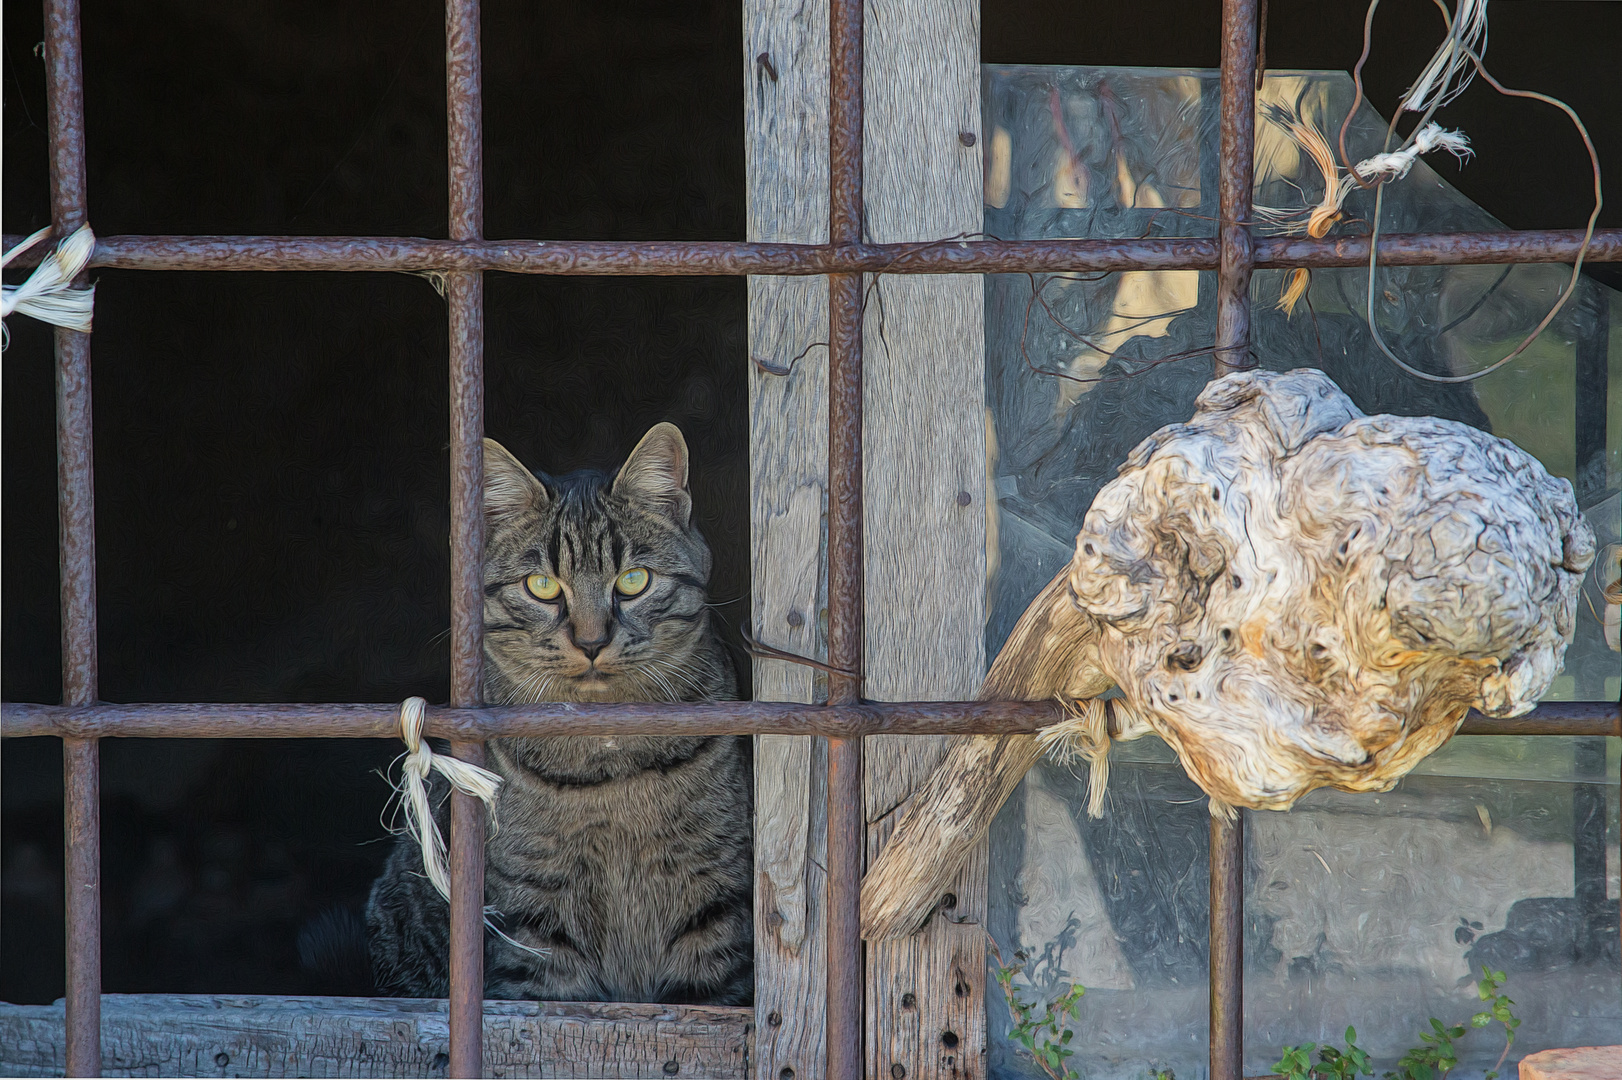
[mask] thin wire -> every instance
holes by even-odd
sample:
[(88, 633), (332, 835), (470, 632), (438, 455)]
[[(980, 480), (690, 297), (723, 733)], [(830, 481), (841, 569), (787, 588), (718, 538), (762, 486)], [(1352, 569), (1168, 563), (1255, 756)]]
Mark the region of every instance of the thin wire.
[[(1570, 281), (1548, 313), (1515, 349), (1494, 363), (1465, 375), (1441, 376), (1419, 370), (1399, 358), (1387, 345), (1376, 324), (1374, 314), (1375, 279), (1380, 218), (1385, 184), (1381, 183), (1377, 192), (1370, 239), (1369, 272), (1365, 312), (1372, 339), (1384, 355), (1410, 376), (1428, 382), (1447, 384), (1468, 383), (1496, 371), (1525, 352), (1550, 324), (1573, 293), (1580, 279), (1582, 264), (1589, 248), (1603, 203), (1601, 171), (1597, 153), (1588, 131), (1576, 112), (1562, 100), (1534, 91), (1516, 90), (1505, 87), (1489, 73), (1474, 49), (1461, 45), (1483, 78), (1501, 94), (1543, 101), (1564, 111), (1578, 130), (1590, 157), (1594, 182), (1594, 207), (1588, 218), (1584, 238), (1574, 262)], [(1436, 0), (1437, 5), (1447, 14), (1441, 0)]]
[(749, 626), (743, 625), (739, 629), (746, 653), (756, 658), (774, 660), (807, 666), (830, 674), (858, 680), (862, 678), (862, 674), (827, 664), (794, 652), (761, 643), (754, 637)]

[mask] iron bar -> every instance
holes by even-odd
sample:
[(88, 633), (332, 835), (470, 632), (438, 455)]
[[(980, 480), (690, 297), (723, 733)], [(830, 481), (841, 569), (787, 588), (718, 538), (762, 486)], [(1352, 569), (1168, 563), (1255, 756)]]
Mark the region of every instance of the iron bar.
[[(84, 706), (97, 698), (98, 676), (90, 335), (59, 328), (55, 330), (62, 687), (64, 704)], [(66, 1073), (73, 1076), (100, 1076), (102, 1064), (100, 1032), (101, 946), (99, 744), (95, 739), (64, 739), (65, 999)], [(45, 53), (49, 141), (49, 180), (53, 228), (66, 237), (86, 221), (87, 213), (80, 9), (78, 0), (49, 0), (45, 5)]]
[[(444, 287), (449, 322), (451, 581), (451, 696), (453, 705), (472, 708), (482, 702), (483, 624), (483, 457), (484, 343), (482, 271), (473, 269), (448, 272)], [(483, 1077), (484, 926), (485, 822), (483, 805), (472, 796), (454, 791), (451, 797), (449, 971), (449, 1077)], [(446, 0), (446, 50), (448, 233), (452, 241), (480, 241), (483, 230), (482, 71), (479, 0)], [(462, 738), (451, 745), (454, 756), (481, 766), (484, 762), (484, 743)]]
[[(845, 706), (745, 701), (706, 703), (544, 703), (464, 708), (428, 706), (425, 732), (432, 737), (468, 742), (511, 737), (573, 735), (614, 736), (636, 735), (691, 736), (746, 734), (817, 735), (847, 738), (874, 733), (920, 735), (1030, 733), (1065, 717), (1057, 702), (863, 702)], [(8, 702), (0, 705), (0, 730), (5, 737), (256, 738), (399, 738), (399, 704), (193, 704), (189, 703), (56, 705)], [(1460, 735), (1622, 736), (1622, 708), (1613, 702), (1548, 702), (1521, 717), (1502, 719), (1470, 711), (1460, 729)]]
[[(1220, 257), (1217, 284), (1217, 318), (1213, 378), (1255, 366), (1250, 347), (1250, 287), (1255, 257), (1251, 232), (1258, 27), (1256, 0), (1223, 0), (1218, 180)], [(1209, 1055), (1211, 1080), (1243, 1080), (1243, 860), (1244, 810), (1234, 809), (1230, 818), (1213, 816), (1210, 830)]]
[(1209, 1004), (1210, 1080), (1243, 1080), (1243, 884), (1244, 812), (1235, 810), (1233, 820), (1212, 816), (1210, 827), (1210, 922), (1209, 957), (1210, 997)]
[(1256, 0), (1223, 0), (1218, 189), (1220, 254), (1218, 279), (1215, 376), (1255, 366), (1250, 353), (1249, 289), (1255, 259), (1250, 228), (1254, 162), (1255, 75), (1257, 54), (1257, 25)]
[[(1220, 241), (1207, 238), (980, 240), (834, 245), (715, 241), (644, 242), (509, 240), (451, 240), (379, 237), (171, 236), (99, 236), (90, 265), (95, 268), (165, 271), (439, 271), (482, 270), (561, 276), (729, 276), (771, 274), (793, 276), (864, 272), (909, 274), (1116, 271), (1138, 269), (1218, 269)], [(1382, 234), (1379, 261), (1386, 266), (1572, 262), (1583, 240), (1580, 229), (1439, 234)], [(1255, 268), (1322, 268), (1367, 266), (1368, 237), (1348, 236), (1317, 240), (1301, 238), (1256, 238), (1252, 240)], [(1622, 262), (1622, 229), (1597, 229), (1585, 262)], [(19, 255), (12, 266), (35, 266), (44, 253), (37, 248)], [(7, 234), (3, 247), (13, 247), (22, 237)]]
[[(828, 425), (828, 659), (831, 667), (857, 672), (864, 668), (863, 421), (863, 336), (862, 273), (829, 274)], [(863, 1019), (865, 1012), (864, 948), (860, 932), (860, 883), (865, 860), (865, 812), (862, 738), (857, 735), (829, 738), (827, 765), (827, 884), (826, 1063), (829, 1080), (860, 1080), (864, 1064)], [(830, 0), (829, 244), (854, 246), (863, 240), (864, 0)], [(830, 706), (852, 706), (861, 700), (861, 678), (832, 674), (828, 680)]]
[(1597, 960), (1604, 954), (1599, 932), (1606, 903), (1606, 831), (1605, 744), (1602, 739), (1578, 739), (1573, 748), (1574, 782), (1572, 790), (1574, 897), (1577, 909), (1578, 931), (1576, 944), (1578, 962)]

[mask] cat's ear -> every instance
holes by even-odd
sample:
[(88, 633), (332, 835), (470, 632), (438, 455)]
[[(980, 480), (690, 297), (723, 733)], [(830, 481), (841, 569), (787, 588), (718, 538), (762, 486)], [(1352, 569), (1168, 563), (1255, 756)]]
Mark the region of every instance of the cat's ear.
[(617, 474), (612, 490), (614, 495), (635, 503), (651, 503), (672, 518), (684, 529), (688, 526), (691, 509), (691, 498), (688, 488), (688, 451), (684, 438), (676, 426), (667, 422), (655, 425), (639, 442)]
[(484, 438), (485, 481), (483, 506), (486, 517), (499, 517), (527, 510), (544, 508), (548, 501), (546, 488), (502, 446), (492, 439)]

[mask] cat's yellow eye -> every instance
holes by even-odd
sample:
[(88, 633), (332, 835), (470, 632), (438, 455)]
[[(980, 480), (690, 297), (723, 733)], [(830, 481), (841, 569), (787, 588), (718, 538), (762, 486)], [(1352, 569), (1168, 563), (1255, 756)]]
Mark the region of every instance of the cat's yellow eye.
[(621, 573), (615, 583), (615, 590), (623, 596), (632, 597), (642, 593), (648, 586), (651, 576), (648, 570), (641, 568), (634, 568)]
[(552, 601), (558, 598), (561, 592), (561, 584), (554, 578), (545, 574), (532, 574), (525, 579), (525, 588), (535, 598), (544, 601)]

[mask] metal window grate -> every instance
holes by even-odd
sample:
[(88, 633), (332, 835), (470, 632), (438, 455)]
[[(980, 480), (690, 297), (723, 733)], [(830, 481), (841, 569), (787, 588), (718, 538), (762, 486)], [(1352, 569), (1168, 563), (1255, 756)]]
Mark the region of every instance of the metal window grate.
[[(829, 275), (829, 662), (854, 671), (862, 654), (862, 273), (971, 273), (1147, 269), (1219, 270), (1218, 374), (1246, 366), (1249, 335), (1248, 284), (1254, 267), (1365, 265), (1369, 239), (1253, 239), (1249, 234), (1258, 0), (1223, 0), (1219, 238), (863, 244), (863, 0), (830, 0), (830, 243), (567, 243), (483, 240), (479, 0), (448, 0), (446, 15), (450, 239), (112, 236), (98, 242), (91, 266), (157, 270), (443, 270), (450, 324), (452, 561), (452, 703), (428, 712), (428, 733), (451, 739), (457, 755), (479, 761), (486, 739), (523, 734), (819, 734), (829, 736), (827, 1062), (830, 1077), (847, 1080), (862, 1073), (863, 970), (858, 911), (862, 850), (862, 735), (1030, 731), (1058, 717), (1047, 703), (868, 703), (855, 679), (833, 676), (826, 707), (753, 701), (705, 705), (481, 706), (483, 270), (562, 275)], [(5, 736), (54, 735), (64, 738), (67, 904), (67, 1073), (100, 1075), (99, 737), (113, 735), (151, 737), (387, 737), (396, 732), (396, 709), (378, 705), (98, 705), (89, 336), (59, 329), (56, 336), (64, 705), (3, 704)], [(449, 1075), (481, 1076), (483, 817), (476, 801), (458, 794), (453, 803)], [(66, 236), (87, 217), (79, 0), (45, 0), (52, 217), (57, 236)], [(1214, 1080), (1238, 1080), (1241, 1075), (1242, 820), (1211, 825), (1211, 1074)], [(1577, 230), (1382, 237), (1381, 256), (1386, 265), (1571, 261), (1582, 240)], [(1622, 710), (1610, 702), (1549, 705), (1507, 722), (1471, 713), (1462, 734), (1622, 735)], [(1597, 231), (1587, 258), (1622, 262), (1622, 229)]]

